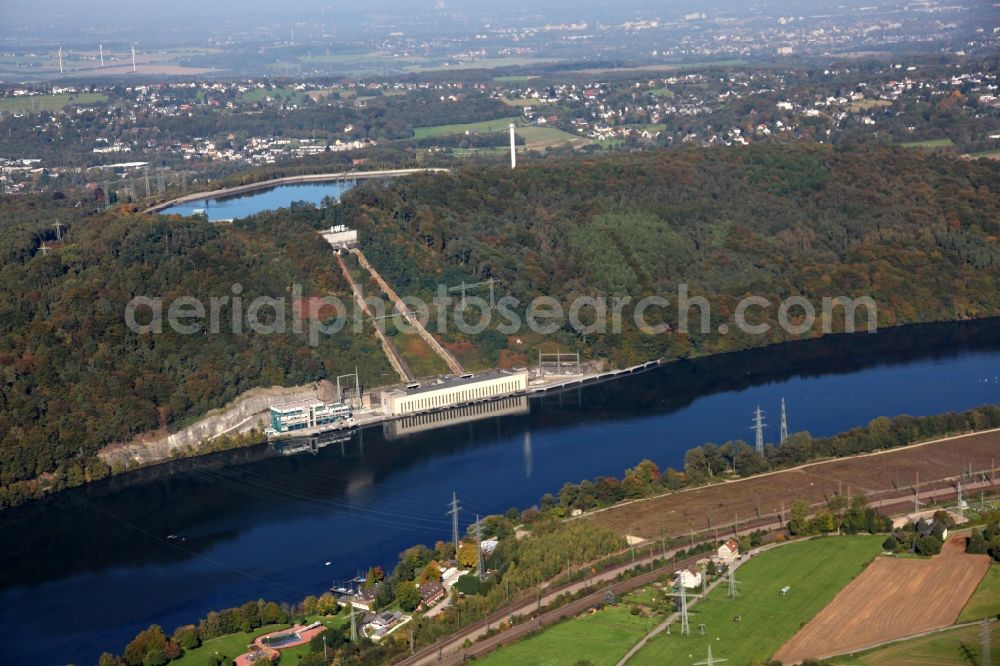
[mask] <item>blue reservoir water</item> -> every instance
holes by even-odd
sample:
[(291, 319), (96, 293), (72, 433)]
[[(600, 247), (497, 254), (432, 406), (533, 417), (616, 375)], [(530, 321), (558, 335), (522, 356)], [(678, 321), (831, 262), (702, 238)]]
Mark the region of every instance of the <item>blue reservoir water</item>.
[(310, 454), (283, 456), (263, 446), (165, 465), (65, 493), (0, 514), (6, 547), (0, 551), (0, 625), (5, 635), (19, 638), (4, 645), (4, 664), (93, 664), (103, 649), (120, 650), (137, 631), (155, 622), (169, 631), (215, 610), (258, 598), (292, 601), (319, 592), (373, 564), (392, 566), (402, 548), (451, 536), (446, 504), (455, 490), (463, 506), (463, 527), (479, 515), (530, 506), (545, 492), (556, 492), (564, 482), (621, 472), (647, 456), (662, 466), (682, 466), (685, 449), (707, 442), (751, 438), (751, 412), (759, 403), (771, 424), (768, 440), (776, 437), (780, 399), (787, 400), (790, 430), (828, 436), (883, 415), (932, 414), (1000, 401), (1000, 321), (922, 326), (832, 338), (678, 363), (644, 374), (529, 401), (525, 412), (398, 437), (372, 427)]
[(302, 201), (318, 205), (328, 196), (337, 199), (357, 183), (353, 179), (328, 182), (284, 185), (231, 197), (201, 199), (177, 205), (164, 209), (161, 213), (189, 216), (202, 209), (210, 220), (230, 219), (247, 217), (263, 210), (270, 210), (287, 207), (293, 202)]

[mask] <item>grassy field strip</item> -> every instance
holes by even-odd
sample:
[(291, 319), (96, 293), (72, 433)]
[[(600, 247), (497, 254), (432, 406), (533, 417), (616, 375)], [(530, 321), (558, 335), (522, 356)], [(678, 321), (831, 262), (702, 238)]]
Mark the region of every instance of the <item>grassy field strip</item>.
[(521, 120), (520, 115), (497, 119), (470, 123), (414, 128), (414, 138), (418, 139), (459, 134), (463, 134), (467, 131), (471, 132), (484, 133), (507, 131), (510, 123), (517, 123)]
[[(744, 664), (752, 660), (769, 658), (810, 619), (814, 616), (880, 552), (883, 536), (862, 536), (821, 538), (777, 548), (757, 556), (738, 569), (739, 597), (729, 600), (726, 588), (720, 587), (693, 608), (689, 616), (693, 634), (686, 636), (660, 634), (628, 663), (640, 666), (644, 664), (685, 663), (691, 654), (703, 658), (710, 643), (713, 647), (714, 656), (726, 658), (733, 664)], [(792, 589), (784, 598), (777, 594), (784, 585)], [(700, 635), (700, 624), (705, 624), (705, 635)], [(742, 617), (740, 622), (733, 621), (736, 616)]]
[(919, 141), (909, 142), (898, 144), (904, 147), (917, 148), (938, 148), (949, 147), (953, 145), (951, 139), (946, 138), (944, 139), (939, 139)]
[[(766, 551), (752, 558), (738, 569), (739, 595), (737, 599), (728, 599), (726, 585), (718, 586), (690, 609), (691, 636), (682, 637), (677, 632), (679, 624), (674, 624), (671, 635), (660, 633), (630, 660), (628, 664), (684, 664), (704, 659), (709, 641), (713, 646), (713, 654), (735, 665), (769, 657), (823, 607), (880, 552), (884, 536), (830, 537), (792, 543)], [(585, 658), (597, 666), (612, 666), (655, 625), (663, 621), (665, 616), (631, 616), (627, 607), (630, 596), (619, 606), (562, 622), (526, 640), (501, 649), (483, 660), (491, 666), (531, 663), (547, 666), (569, 666)], [(787, 596), (779, 597), (778, 592), (785, 584), (793, 588)], [(698, 632), (702, 622), (707, 626), (705, 636)], [(733, 621), (735, 615), (743, 616), (740, 624)]]
[(531, 664), (535, 666), (564, 666), (585, 659), (598, 666), (614, 665), (631, 645), (640, 640), (662, 618), (631, 615), (627, 602), (616, 606), (567, 620), (537, 635), (497, 651), (482, 659), (480, 663), (491, 666)]
[(63, 108), (68, 105), (85, 105), (106, 102), (108, 98), (106, 94), (96, 93), (80, 93), (75, 95), (67, 94), (44, 95), (13, 97), (7, 97), (0, 99), (0, 111), (8, 112), (55, 111)]
[[(829, 659), (823, 662), (839, 666), (981, 666), (981, 626), (978, 622), (966, 626), (956, 627), (938, 631), (925, 636), (899, 641), (889, 645), (859, 654)], [(994, 655), (1000, 648), (1000, 630), (994, 620), (991, 629), (991, 645)]]
[(997, 617), (1000, 613), (1000, 564), (994, 562), (982, 580), (963, 610), (958, 619), (958, 623), (980, 620), (987, 617)]
[(531, 150), (543, 150), (548, 147), (554, 147), (568, 144), (574, 147), (591, 143), (591, 140), (585, 137), (575, 135), (554, 127), (526, 126), (515, 129), (515, 133), (525, 139), (527, 148)]

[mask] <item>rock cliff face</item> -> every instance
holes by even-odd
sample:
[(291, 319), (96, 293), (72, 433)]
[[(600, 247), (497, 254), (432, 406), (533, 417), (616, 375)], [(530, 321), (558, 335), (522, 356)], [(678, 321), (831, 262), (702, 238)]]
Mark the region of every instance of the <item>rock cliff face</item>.
[(183, 451), (196, 448), (202, 443), (224, 435), (239, 435), (255, 429), (262, 430), (268, 425), (268, 410), (272, 405), (300, 399), (316, 399), (323, 395), (330, 396), (334, 392), (331, 387), (323, 387), (328, 381), (299, 387), (285, 388), (254, 389), (243, 394), (222, 409), (214, 410), (192, 425), (169, 435), (161, 431), (142, 435), (129, 442), (110, 445), (99, 453), (108, 465), (124, 465), (147, 464), (167, 459)]

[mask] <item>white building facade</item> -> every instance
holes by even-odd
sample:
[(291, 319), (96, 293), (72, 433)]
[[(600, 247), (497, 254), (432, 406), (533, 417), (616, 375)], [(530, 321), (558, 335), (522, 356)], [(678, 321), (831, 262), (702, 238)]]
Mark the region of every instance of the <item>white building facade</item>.
[(447, 378), (424, 386), (411, 385), (405, 389), (396, 389), (383, 392), (381, 398), (383, 412), (388, 415), (395, 416), (418, 413), (507, 396), (526, 392), (528, 385), (528, 371), (516, 372), (493, 371), (476, 375), (464, 375), (460, 377)]

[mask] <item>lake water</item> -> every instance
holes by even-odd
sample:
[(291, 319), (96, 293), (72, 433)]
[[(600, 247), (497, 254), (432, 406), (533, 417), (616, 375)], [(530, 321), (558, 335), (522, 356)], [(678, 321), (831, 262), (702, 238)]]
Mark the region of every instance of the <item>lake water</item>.
[(289, 206), (292, 202), (303, 201), (319, 205), (325, 197), (329, 196), (337, 199), (357, 183), (353, 179), (327, 182), (284, 185), (230, 197), (201, 199), (177, 205), (164, 209), (161, 213), (189, 216), (199, 210), (204, 210), (209, 220), (215, 220), (247, 217), (263, 210), (271, 210)]
[(19, 638), (4, 645), (3, 664), (93, 664), (103, 649), (120, 651), (136, 632), (154, 622), (171, 631), (181, 623), (194, 622), (208, 611), (259, 598), (294, 601), (376, 564), (392, 567), (399, 552), (411, 544), (451, 538), (447, 504), (455, 490), (463, 507), (462, 529), (479, 515), (526, 507), (565, 483), (604, 474), (618, 475), (646, 456), (663, 466), (682, 467), (685, 450), (705, 442), (752, 438), (750, 413), (759, 404), (767, 413), (769, 442), (776, 438), (780, 399), (786, 398), (790, 430), (828, 436), (883, 415), (925, 415), (1000, 402), (1000, 320), (921, 326), (805, 342), (675, 364), (637, 376), (531, 400), (523, 412), (392, 439), (375, 426), (316, 452), (282, 457), (265, 446), (172, 463), (58, 495), (0, 514), (5, 546), (0, 553), (0, 624), (4, 635)]

